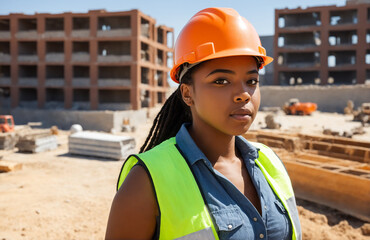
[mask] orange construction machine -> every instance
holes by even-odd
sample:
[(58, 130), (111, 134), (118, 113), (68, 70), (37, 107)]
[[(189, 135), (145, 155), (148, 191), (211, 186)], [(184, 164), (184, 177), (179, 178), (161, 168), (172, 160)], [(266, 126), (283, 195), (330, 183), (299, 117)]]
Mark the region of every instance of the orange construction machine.
[(309, 115), (317, 109), (317, 105), (316, 103), (308, 102), (299, 102), (299, 100), (295, 98), (289, 100), (289, 103), (286, 103), (283, 108), (284, 112), (289, 115)]
[(4, 133), (5, 132), (10, 132), (14, 131), (14, 121), (13, 116), (9, 115), (0, 115), (0, 131)]

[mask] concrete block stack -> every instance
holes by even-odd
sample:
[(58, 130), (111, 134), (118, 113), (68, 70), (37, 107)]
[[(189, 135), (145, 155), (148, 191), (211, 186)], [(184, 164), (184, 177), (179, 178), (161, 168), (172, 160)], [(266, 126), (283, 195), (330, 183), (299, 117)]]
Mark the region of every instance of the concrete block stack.
[(55, 135), (52, 135), (50, 130), (33, 130), (31, 131), (27, 131), (21, 135), (20, 136), (17, 144), (16, 145), (20, 152), (30, 152), (35, 153), (42, 152), (50, 150), (55, 149), (58, 147), (57, 139)]
[(0, 136), (0, 150), (10, 150), (14, 148), (17, 142), (18, 138), (16, 134), (12, 133), (1, 133)]
[(129, 155), (134, 153), (136, 144), (134, 137), (124, 136), (120, 136), (104, 133), (83, 131), (81, 132), (77, 132), (69, 136), (69, 153), (73, 154), (114, 159), (119, 160), (127, 158)]

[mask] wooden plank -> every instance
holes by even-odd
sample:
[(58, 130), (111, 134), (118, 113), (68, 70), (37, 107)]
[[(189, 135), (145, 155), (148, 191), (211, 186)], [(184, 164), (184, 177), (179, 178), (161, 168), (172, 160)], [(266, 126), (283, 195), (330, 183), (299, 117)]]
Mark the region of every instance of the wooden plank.
[(11, 162), (7, 161), (0, 161), (0, 172), (8, 172), (16, 170), (20, 170), (22, 168), (22, 164), (20, 163)]
[(289, 160), (285, 160), (284, 163), (289, 173), (296, 196), (300, 198), (328, 206), (339, 210), (366, 221), (370, 221), (370, 179), (364, 176), (358, 176), (354, 174), (339, 172), (321, 168), (320, 166), (310, 165)]
[(361, 147), (366, 148), (370, 148), (370, 142), (368, 141), (364, 141), (351, 139), (340, 137), (331, 136), (315, 135), (303, 134), (299, 134), (299, 137), (303, 140), (316, 141), (325, 142), (333, 144), (339, 144), (349, 146)]

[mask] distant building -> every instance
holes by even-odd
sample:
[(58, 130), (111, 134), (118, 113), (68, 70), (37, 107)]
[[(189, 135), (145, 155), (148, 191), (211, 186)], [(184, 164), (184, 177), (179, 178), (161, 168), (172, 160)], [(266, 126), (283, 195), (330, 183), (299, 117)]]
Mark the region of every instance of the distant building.
[(274, 84), (279, 85), (287, 85), (316, 84), (320, 85), (337, 84), (363, 84), (370, 81), (370, 0), (353, 0), (347, 2), (345, 6), (337, 6), (333, 5), (329, 6), (289, 9), (276, 9), (275, 12), (274, 66)]
[[(274, 64), (272, 63), (262, 68), (264, 69), (260, 70), (260, 75), (259, 79), (260, 81), (260, 85), (273, 85), (274, 81), (273, 82), (274, 72)], [(273, 57), (274, 55), (274, 36), (261, 36), (260, 38), (262, 46), (266, 49), (266, 51), (267, 55)]]
[(169, 87), (167, 81), (169, 69), (167, 62), (172, 62), (173, 29), (165, 26), (156, 26), (156, 20), (137, 10), (121, 12), (108, 12), (104, 10), (94, 10), (87, 13), (79, 13), (43, 14), (26, 15), (18, 13), (0, 16), (0, 93), (1, 107), (6, 108), (22, 107), (27, 108), (97, 110), (114, 110), (139, 109), (143, 107), (152, 107), (163, 102)]

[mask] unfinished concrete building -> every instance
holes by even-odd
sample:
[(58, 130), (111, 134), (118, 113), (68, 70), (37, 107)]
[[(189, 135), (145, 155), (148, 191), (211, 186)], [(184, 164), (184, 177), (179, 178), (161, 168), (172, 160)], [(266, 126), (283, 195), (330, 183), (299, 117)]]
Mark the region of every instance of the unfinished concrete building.
[[(269, 64), (262, 69), (259, 72), (260, 78), (259, 76), (260, 83), (259, 81), (260, 86), (267, 85), (273, 85), (273, 78), (274, 68), (274, 64)], [(269, 56), (273, 56), (274, 54), (274, 36), (272, 35), (270, 36), (260, 36), (261, 43), (262, 45), (266, 50), (267, 55)]]
[(337, 85), (348, 84), (363, 84), (370, 81), (370, 0), (351, 0), (346, 2), (346, 6), (337, 6), (333, 5), (329, 6), (289, 9), (275, 9), (274, 70), (274, 85), (298, 85), (307, 84), (328, 85), (333, 84)]
[(95, 10), (87, 13), (39, 14), (32, 15), (14, 14), (0, 16), (0, 100), (2, 108), (12, 108), (16, 107), (50, 109), (103, 110), (122, 110), (131, 109), (135, 110), (145, 107), (153, 107), (164, 102), (168, 86), (167, 80), (172, 60), (173, 34), (173, 29), (162, 25), (156, 27), (156, 20), (137, 10), (121, 12), (107, 12), (103, 10)]

